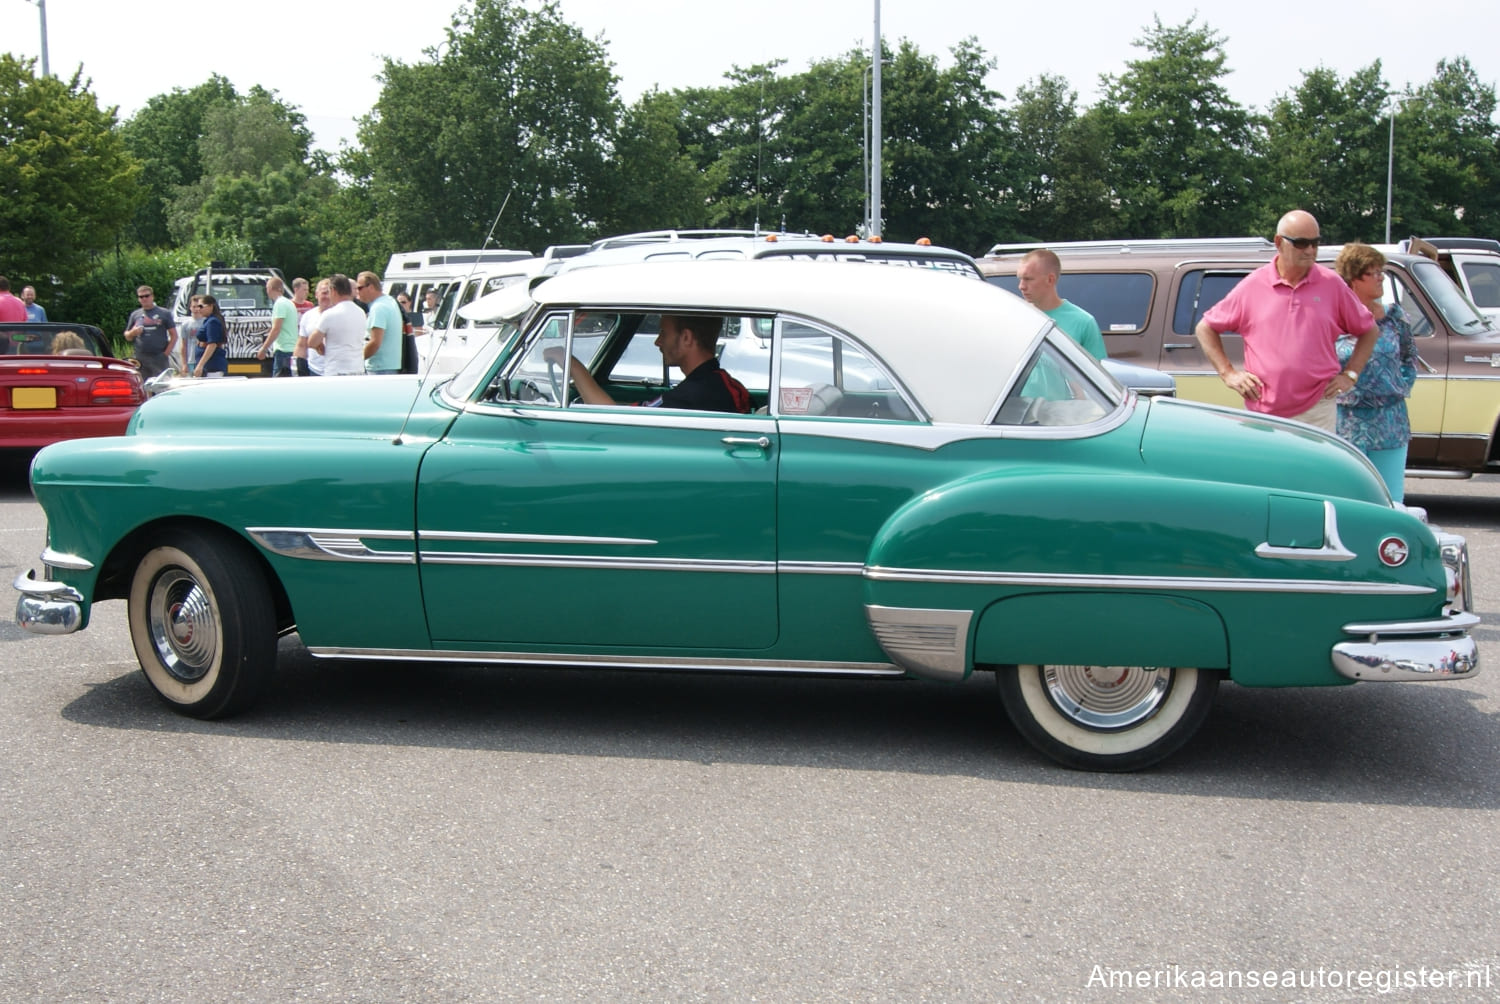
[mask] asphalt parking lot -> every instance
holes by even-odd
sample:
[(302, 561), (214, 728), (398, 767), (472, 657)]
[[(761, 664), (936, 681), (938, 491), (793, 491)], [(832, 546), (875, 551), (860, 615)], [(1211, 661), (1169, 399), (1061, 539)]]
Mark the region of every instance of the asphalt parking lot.
[[(0, 624), (0, 747), (5, 755), (0, 818), (0, 997), (9, 1000), (1096, 1000), (1367, 1000), (1384, 987), (1398, 1000), (1491, 1000), (1500, 995), (1500, 848), (1500, 477), (1461, 482), (1408, 481), (1409, 501), (1470, 540), (1484, 673), (1468, 682), (1275, 691), (1223, 687), (1211, 720), (1185, 750), (1154, 770), (1121, 777), (1068, 772), (1042, 759), (1007, 725), (987, 676), (956, 685), (318, 662), (287, 638), (273, 692), (253, 714), (213, 724), (179, 718), (158, 705), (133, 662), (121, 602), (102, 605), (90, 630), (58, 639), (28, 636), (13, 625), (13, 593)], [(0, 468), (0, 565), (9, 580), (33, 565), (45, 537), (42, 518), (16, 465)]]

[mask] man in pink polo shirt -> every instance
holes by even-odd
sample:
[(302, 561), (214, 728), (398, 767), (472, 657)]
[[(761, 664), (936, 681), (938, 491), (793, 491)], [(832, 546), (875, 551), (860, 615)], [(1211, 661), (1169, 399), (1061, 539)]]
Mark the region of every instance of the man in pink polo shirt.
[[(1336, 396), (1353, 388), (1379, 334), (1372, 314), (1334, 271), (1315, 262), (1320, 236), (1318, 221), (1306, 211), (1294, 210), (1280, 219), (1275, 238), (1277, 254), (1270, 263), (1249, 274), (1224, 299), (1206, 312), (1194, 331), (1199, 344), (1225, 385), (1241, 395), (1250, 410), (1303, 421), (1335, 433), (1336, 429)], [(1221, 332), (1237, 332), (1243, 339), (1245, 368), (1236, 370), (1224, 353)], [(1359, 336), (1346, 368), (1340, 365), (1335, 348), (1337, 338), (1345, 332)]]

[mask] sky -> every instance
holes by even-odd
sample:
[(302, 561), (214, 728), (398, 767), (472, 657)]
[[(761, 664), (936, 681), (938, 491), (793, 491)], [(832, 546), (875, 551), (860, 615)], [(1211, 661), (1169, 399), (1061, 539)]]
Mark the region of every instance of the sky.
[[(1345, 77), (1379, 58), (1387, 83), (1396, 89), (1428, 81), (1439, 59), (1467, 56), (1482, 84), (1500, 85), (1500, 1), (1454, 0), (1430, 10), (1405, 0), (1305, 3), (1293, 9), (1257, 3), (1226, 5), (1168, 0), (1133, 5), (1111, 0), (949, 0), (880, 0), (881, 33), (890, 47), (905, 38), (946, 65), (951, 47), (970, 35), (999, 63), (986, 82), (1009, 101), (1018, 87), (1045, 73), (1065, 77), (1077, 92), (1081, 108), (1098, 99), (1100, 74), (1120, 74), (1145, 52), (1133, 45), (1156, 16), (1166, 25), (1180, 25), (1195, 15), (1221, 36), (1230, 72), (1225, 85), (1240, 104), (1262, 109), (1300, 84), (1303, 72), (1322, 65)], [(157, 94), (198, 85), (217, 71), (243, 92), (258, 82), (303, 112), (319, 146), (332, 151), (355, 138), (355, 122), (377, 100), (383, 56), (412, 64), (443, 39), (459, 0), (365, 0), (337, 5), (317, 0), (259, 0), (251, 5), (180, 0), (45, 0), (50, 69), (56, 76), (70, 76), (80, 65), (101, 105), (116, 106), (123, 121)], [(590, 38), (602, 39), (627, 103), (650, 89), (719, 85), (727, 69), (782, 59), (790, 72), (871, 44), (876, 0), (756, 0), (752, 3), (705, 3), (700, 0), (559, 0), (561, 15)], [(23, 58), (40, 58), (39, 0), (0, 0), (6, 51)]]

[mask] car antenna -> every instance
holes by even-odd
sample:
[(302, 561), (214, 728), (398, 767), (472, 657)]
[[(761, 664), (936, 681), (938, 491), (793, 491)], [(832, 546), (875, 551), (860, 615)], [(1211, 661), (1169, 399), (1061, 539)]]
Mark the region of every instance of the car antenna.
[[(392, 443), (399, 445), (403, 442), (405, 433), (416, 404), (424, 388), (442, 348), (446, 343), (449, 329), (445, 327), (437, 345), (430, 348), (426, 372), (418, 371), (419, 380), (401, 427)], [(514, 181), (503, 200), (481, 246), (480, 251), (488, 250), (505, 209), (516, 188)], [(459, 284), (458, 289), (464, 288), (480, 266), (483, 255), (476, 255), (469, 272)], [(454, 317), (458, 306), (455, 302)]]

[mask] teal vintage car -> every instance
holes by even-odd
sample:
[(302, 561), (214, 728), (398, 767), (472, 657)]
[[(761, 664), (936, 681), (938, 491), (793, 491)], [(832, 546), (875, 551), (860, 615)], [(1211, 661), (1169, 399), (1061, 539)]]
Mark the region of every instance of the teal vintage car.
[[(993, 671), (1007, 715), (1036, 748), (1072, 768), (1129, 771), (1177, 750), (1206, 719), (1219, 680), (1266, 687), (1466, 678), (1478, 671), (1464, 539), (1431, 528), (1420, 511), (1393, 504), (1372, 466), (1339, 439), (1292, 421), (1129, 392), (1029, 305), (990, 285), (926, 271), (814, 262), (711, 261), (580, 270), (539, 285), (462, 371), (442, 381), (390, 376), (257, 381), (170, 391), (141, 407), (126, 436), (57, 444), (36, 455), (31, 484), (49, 520), (43, 571), (19, 576), (18, 623), (41, 634), (81, 630), (97, 601), (125, 599), (135, 651), (151, 687), (181, 713), (215, 718), (248, 708), (272, 672), (279, 636), (295, 630), (312, 655), (328, 658), (504, 664), (910, 677), (946, 683)], [(637, 362), (663, 313), (722, 317), (721, 345), (742, 336), (764, 350), (736, 355), (754, 410), (741, 414), (643, 407), (668, 385)], [(585, 364), (616, 405), (580, 404), (559, 348)]]

